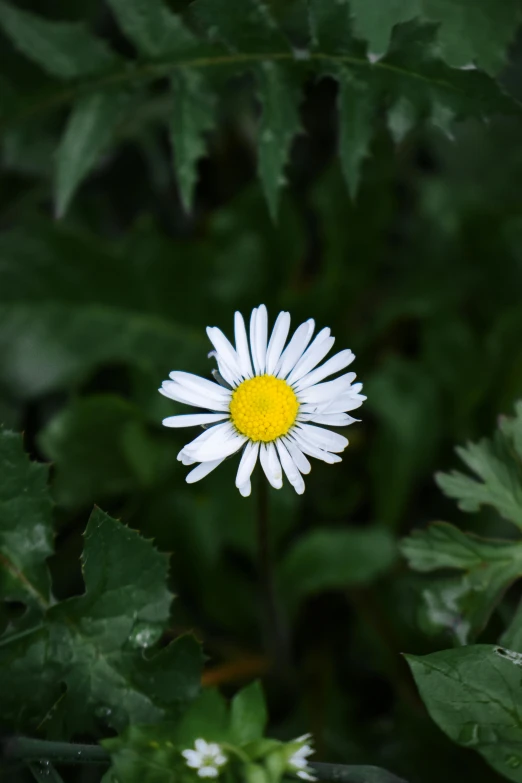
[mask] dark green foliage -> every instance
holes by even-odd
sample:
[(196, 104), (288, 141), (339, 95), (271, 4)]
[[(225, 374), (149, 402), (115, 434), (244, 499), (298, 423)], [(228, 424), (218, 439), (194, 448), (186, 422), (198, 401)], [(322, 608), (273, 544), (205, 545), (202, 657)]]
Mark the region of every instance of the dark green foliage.
[[(522, 653), (521, 559), (522, 491), (522, 313), (522, 222), (519, 187), (522, 175), (520, 0), (348, 0), (193, 0), (15, 0), (0, 3), (0, 423), (22, 436), (3, 431), (0, 441), (0, 719), (2, 731), (41, 740), (109, 741), (112, 769), (61, 764), (0, 770), (9, 783), (60, 775), (64, 783), (195, 783), (179, 752), (203, 738), (241, 750), (222, 783), (279, 783), (296, 737), (312, 731), (320, 778), (356, 783), (486, 783), (519, 778), (518, 654)], [(259, 469), (254, 472), (252, 497), (244, 500), (234, 487), (237, 456), (198, 484), (187, 485), (177, 454), (197, 432), (162, 428), (162, 418), (187, 410), (156, 391), (172, 369), (212, 376), (205, 327), (216, 324), (233, 338), (233, 312), (248, 314), (261, 301), (268, 305), (271, 326), (279, 310), (290, 310), (293, 328), (309, 317), (333, 330), (335, 351), (350, 347), (368, 400), (355, 415), (362, 420), (341, 431), (351, 440), (338, 466), (313, 460), (304, 495), (268, 489), (269, 542), (278, 611), (268, 611), (258, 553)], [(409, 658), (428, 716), (402, 657)], [(463, 443), (459, 472), (452, 449)]]

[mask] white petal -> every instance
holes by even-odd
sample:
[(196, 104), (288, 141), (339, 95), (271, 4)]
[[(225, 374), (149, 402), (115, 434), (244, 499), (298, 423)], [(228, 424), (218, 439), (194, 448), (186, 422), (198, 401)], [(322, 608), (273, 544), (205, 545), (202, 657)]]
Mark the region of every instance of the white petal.
[[(363, 395), (352, 395), (351, 392), (338, 397), (321, 409), (321, 413), (340, 413), (354, 410), (360, 407), (367, 398)], [(305, 407), (301, 406), (300, 410)]]
[(320, 331), (312, 343), (303, 354), (288, 377), (287, 382), (292, 385), (302, 378), (321, 362), (330, 350), (335, 342), (335, 338), (331, 337), (329, 327)]
[(251, 495), (251, 483), (249, 479), (245, 484), (239, 487), (238, 488), (240, 493), (243, 497), (247, 497)]
[(304, 474), (308, 474), (311, 470), (311, 464), (297, 445), (291, 438), (290, 436), (285, 436), (283, 440), (299, 471)]
[(344, 413), (326, 413), (328, 414), (320, 413), (305, 413), (298, 416), (297, 421), (302, 422), (312, 422), (329, 426), (347, 426), (360, 420), (354, 418), (343, 412)]
[(362, 383), (358, 383), (353, 385), (352, 390), (353, 394), (358, 394), (362, 391), (363, 385)]
[[(230, 432), (234, 431), (229, 422), (226, 422), (207, 429), (186, 445), (181, 449), (177, 456), (178, 461), (182, 461), (185, 464), (193, 464), (197, 461), (201, 461), (192, 458), (191, 450), (193, 450), (213, 437), (216, 429), (219, 429), (225, 438)], [(184, 458), (190, 458), (191, 462), (185, 462)]]
[(225, 399), (218, 401), (214, 398), (210, 398), (204, 394), (182, 386), (173, 381), (164, 381), (162, 386), (159, 390), (161, 394), (176, 401), (196, 407), (210, 409), (216, 411), (229, 411), (229, 399)]
[(188, 749), (183, 751), (182, 751), (181, 755), (186, 759), (187, 765), (193, 768), (197, 768), (201, 765), (202, 761), (202, 754), (195, 750)]
[(201, 377), (194, 374), (181, 371), (174, 371), (169, 374), (170, 379), (185, 388), (190, 389), (203, 394), (210, 398), (214, 398), (220, 401), (224, 399), (230, 399), (231, 392), (218, 384), (214, 382)]
[(260, 447), (259, 455), (261, 464), (269, 483), (276, 489), (280, 489), (282, 486), (282, 472), (278, 457), (273, 443), (266, 444), (262, 443)]
[(224, 420), (230, 416), (226, 413), (203, 413), (201, 414), (188, 414), (172, 416), (163, 419), (162, 424), (167, 427), (176, 428), (199, 426), (213, 423)]
[(204, 442), (197, 445), (189, 444), (184, 450), (186, 455), (200, 462), (205, 462), (224, 458), (231, 455), (240, 449), (243, 444), (247, 441), (246, 437), (233, 431), (231, 433), (226, 431), (216, 432), (219, 427), (227, 427), (228, 423), (221, 425), (217, 425), (213, 429), (213, 437)]
[(282, 440), (277, 440), (276, 445), (282, 467), (289, 481), (294, 488), (297, 494), (303, 494), (305, 490), (305, 485), (301, 475)]
[(250, 322), (250, 347), (254, 371), (254, 375), (260, 375), (259, 367), (259, 363), (256, 350), (257, 320), (257, 308), (253, 308), (251, 315)]
[(207, 754), (209, 746), (209, 744), (202, 738), (198, 738), (195, 742), (195, 746), (198, 751), (202, 754)]
[(258, 307), (256, 326), (256, 340), (255, 349), (260, 370), (260, 374), (264, 374), (266, 370), (267, 335), (268, 323), (267, 307), (263, 304)]
[(346, 368), (356, 357), (351, 350), (347, 349), (336, 354), (332, 357), (320, 367), (314, 370), (300, 379), (296, 385), (296, 389), (301, 390), (317, 383), (329, 376)]
[(299, 400), (305, 402), (322, 402), (332, 399), (345, 393), (352, 388), (351, 384), (356, 376), (354, 373), (347, 373), (332, 381), (316, 384), (296, 393)]
[(335, 453), (343, 451), (348, 445), (348, 439), (338, 433), (319, 427), (304, 423), (306, 424), (300, 424), (296, 427), (296, 431), (300, 430), (304, 438), (318, 447)]
[(332, 454), (316, 446), (307, 439), (303, 438), (301, 434), (294, 428), (292, 435), (300, 449), (306, 454), (326, 462), (329, 464), (334, 464), (343, 460), (335, 454)]
[(241, 376), (230, 368), (223, 359), (223, 356), (216, 351), (210, 351), (207, 358), (215, 358), (217, 363), (219, 372), (226, 383), (235, 388), (242, 380)]
[(296, 773), (298, 777), (304, 780), (316, 782), (318, 780), (316, 777), (310, 774), (306, 771), (303, 771), (303, 770)]
[(245, 324), (242, 314), (236, 310), (234, 318), (236, 350), (238, 357), (240, 369), (242, 376), (246, 378), (250, 378), (254, 375), (251, 361)]
[(221, 464), (225, 460), (222, 458), (200, 463), (197, 467), (187, 474), (185, 481), (190, 484), (197, 482), (205, 477)]
[(204, 766), (199, 769), (197, 774), (201, 777), (209, 777), (214, 778), (219, 776), (219, 770), (214, 766), (207, 765), (209, 766)]
[(236, 351), (228, 339), (218, 327), (207, 327), (207, 334), (219, 355), (227, 366), (238, 376), (240, 375), (239, 358)]
[(308, 321), (300, 325), (292, 337), (289, 343), (283, 352), (277, 365), (275, 373), (277, 377), (284, 378), (288, 375), (302, 355), (308, 344), (312, 336), (315, 324), (313, 319), (309, 319)]
[(221, 755), (221, 751), (220, 746), (216, 743), (208, 743), (207, 748), (207, 756), (209, 756), (213, 758), (213, 760), (216, 760), (216, 757)]
[(279, 313), (274, 325), (267, 350), (266, 363), (266, 373), (271, 375), (274, 374), (277, 364), (279, 360), (287, 338), (290, 327), (290, 313), (283, 311)]
[(236, 487), (240, 488), (248, 482), (256, 463), (259, 451), (259, 443), (249, 442), (246, 446), (241, 458), (236, 478)]

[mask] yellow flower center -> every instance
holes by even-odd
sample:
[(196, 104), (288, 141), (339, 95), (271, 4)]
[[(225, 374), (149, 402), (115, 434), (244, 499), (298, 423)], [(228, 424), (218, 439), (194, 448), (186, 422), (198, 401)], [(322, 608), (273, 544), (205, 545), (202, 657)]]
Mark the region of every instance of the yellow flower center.
[(286, 434), (295, 421), (299, 407), (299, 403), (293, 390), (284, 380), (278, 379), (270, 375), (262, 375), (243, 381), (233, 393), (230, 405), (231, 419), (237, 430), (253, 441), (270, 442)]

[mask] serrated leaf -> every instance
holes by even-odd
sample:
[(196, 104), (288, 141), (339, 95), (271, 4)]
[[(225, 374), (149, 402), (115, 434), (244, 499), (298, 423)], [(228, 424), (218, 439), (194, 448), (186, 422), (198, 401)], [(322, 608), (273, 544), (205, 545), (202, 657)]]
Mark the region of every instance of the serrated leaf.
[(356, 197), (359, 184), (362, 163), (368, 154), (373, 133), (376, 102), (369, 85), (356, 80), (348, 70), (341, 70), (338, 75), (339, 89), (338, 101), (339, 115), (339, 150), (343, 172), (352, 199)]
[(315, 530), (300, 539), (285, 557), (279, 567), (281, 591), (291, 610), (295, 609), (299, 601), (305, 597), (322, 591), (348, 588), (367, 585), (381, 576), (391, 567), (397, 555), (397, 551), (393, 537), (385, 528), (375, 528)]
[(384, 4), (377, 0), (350, 0), (358, 33), (368, 41), (372, 52), (382, 54), (387, 51), (393, 28), (397, 25), (417, 18), (437, 24), (437, 39), (442, 58), (452, 66), (459, 67), (473, 63), (490, 73), (496, 74), (506, 62), (508, 47), (514, 37), (521, 18), (521, 9), (518, 0), (509, 0), (499, 3), (494, 0), (478, 0), (474, 3), (469, 0), (391, 0)]
[(158, 470), (159, 456), (158, 449), (146, 430), (142, 412), (129, 402), (114, 395), (93, 395), (77, 400), (56, 415), (40, 434), (39, 443), (43, 453), (54, 465), (53, 495), (59, 504), (74, 509), (98, 501), (102, 498), (122, 494), (140, 486), (147, 486), (154, 478)]
[(328, 3), (323, 0), (309, 0), (309, 9), (310, 23), (313, 45), (316, 51), (336, 53), (353, 53), (354, 42), (352, 36), (352, 13), (348, 0), (340, 0)]
[(522, 782), (522, 710), (519, 696), (521, 675), (522, 657), (519, 653), (503, 648), (486, 645), (478, 645), (469, 647), (443, 651), (420, 657), (406, 656), (423, 700), (433, 720), (456, 743), (476, 750), (500, 773), (516, 783)]
[(371, 52), (377, 55), (383, 55), (388, 49), (393, 28), (397, 25), (411, 20), (420, 14), (422, 0), (389, 0), (384, 4), (378, 0), (351, 0), (351, 6), (355, 21), (356, 30), (361, 37), (368, 41)]
[(290, 51), (290, 46), (263, 0), (245, 0), (241, 3), (232, 5), (226, 0), (196, 0), (191, 7), (191, 11), (211, 40), (218, 40), (224, 43), (231, 51), (249, 53), (272, 53), (276, 51)]
[(107, 69), (117, 63), (117, 58), (103, 41), (93, 36), (82, 23), (51, 22), (41, 17), (1, 1), (0, 6), (0, 25), (19, 50), (30, 59), (52, 75), (65, 79), (73, 79), (93, 74)]
[(261, 683), (256, 681), (244, 688), (236, 694), (231, 703), (231, 739), (236, 745), (262, 738), (267, 722), (267, 711)]
[(469, 512), (477, 512), (482, 505), (489, 505), (496, 509), (500, 515), (522, 529), (522, 460), (513, 445), (512, 437), (516, 444), (522, 419), (522, 408), (518, 405), (515, 419), (509, 425), (504, 419), (503, 428), (497, 432), (492, 440), (484, 439), (477, 443), (468, 443), (466, 447), (456, 449), (458, 455), (470, 470), (478, 477), (479, 481), (455, 470), (448, 474), (440, 473), (436, 474), (436, 481), (446, 495), (457, 500), (460, 509)]
[(498, 73), (506, 63), (509, 45), (514, 39), (521, 20), (522, 9), (518, 0), (504, 0), (500, 3), (493, 0), (422, 0), (422, 5), (424, 18), (438, 25), (437, 37), (440, 45), (442, 57), (452, 66), (459, 67), (474, 63), (479, 67), (492, 74)]
[(285, 182), (284, 171), (288, 158), (291, 144), (294, 137), (300, 129), (299, 105), (301, 100), (301, 92), (300, 85), (291, 72), (272, 62), (266, 61), (257, 69), (259, 97), (262, 105), (262, 117), (259, 131), (258, 150), (258, 169), (272, 219), (276, 220), (278, 210), (280, 189)]
[(0, 595), (4, 599), (21, 601), (43, 613), (50, 601), (50, 580), (45, 559), (53, 553), (52, 505), (47, 486), (48, 467), (29, 460), (23, 449), (21, 437), (14, 433), (0, 429)]
[(206, 133), (214, 127), (215, 98), (200, 72), (193, 69), (182, 69), (172, 76), (173, 102), (169, 126), (170, 135), (174, 152), (174, 164), (184, 210), (190, 210), (197, 177), (197, 162), (206, 154)]
[[(200, 647), (192, 637), (184, 637), (155, 652), (154, 647), (167, 622), (172, 596), (166, 588), (168, 558), (155, 550), (152, 544), (99, 510), (94, 510), (87, 527), (82, 562), (86, 593), (54, 605), (48, 610), (43, 627), (0, 646), (0, 685), (5, 696), (1, 707), (3, 715), (18, 726), (42, 719), (51, 709), (53, 720), (60, 720), (66, 734), (97, 731), (97, 727), (105, 724), (121, 731), (129, 722), (152, 722), (175, 718), (198, 693), (201, 663)], [(61, 693), (61, 683), (66, 685), (65, 693)]]
[(127, 93), (107, 91), (89, 95), (79, 100), (73, 107), (56, 154), (55, 204), (57, 217), (63, 217), (78, 187), (96, 164), (100, 155), (112, 141), (114, 131), (121, 119), (128, 97)]
[(434, 628), (450, 630), (460, 644), (469, 644), (485, 626), (499, 601), (510, 584), (522, 575), (522, 542), (510, 541), (485, 540), (471, 534), (464, 533), (455, 527), (445, 523), (434, 523), (424, 531), (416, 531), (402, 542), (400, 547), (411, 568), (418, 571), (427, 572), (448, 569), (464, 572), (461, 576), (436, 582), (422, 591), (428, 619)]
[(107, 0), (121, 27), (130, 40), (134, 42), (140, 52), (151, 57), (159, 57), (171, 54), (186, 54), (198, 44), (198, 40), (183, 23), (179, 17), (172, 13), (163, 0)]

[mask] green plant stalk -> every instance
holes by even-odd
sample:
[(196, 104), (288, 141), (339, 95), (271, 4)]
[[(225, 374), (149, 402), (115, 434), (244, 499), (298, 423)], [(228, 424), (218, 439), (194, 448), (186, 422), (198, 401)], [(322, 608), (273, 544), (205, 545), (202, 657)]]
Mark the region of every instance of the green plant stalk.
[(267, 643), (268, 652), (274, 667), (278, 672), (290, 672), (290, 653), (287, 634), (279, 611), (274, 581), (273, 565), (270, 548), (270, 536), (267, 483), (264, 476), (260, 470), (258, 483), (257, 534), (257, 540), (259, 571), (263, 626)]
[[(48, 741), (15, 736), (3, 740), (1, 747), (1, 759), (5, 761), (16, 761), (27, 762), (31, 768), (38, 762), (49, 761), (65, 765), (90, 764), (108, 765), (110, 761), (110, 755), (102, 746)], [(372, 783), (377, 780), (381, 783), (406, 783), (402, 779), (377, 767), (323, 763), (317, 763), (311, 762), (309, 766), (318, 780), (336, 783)]]

